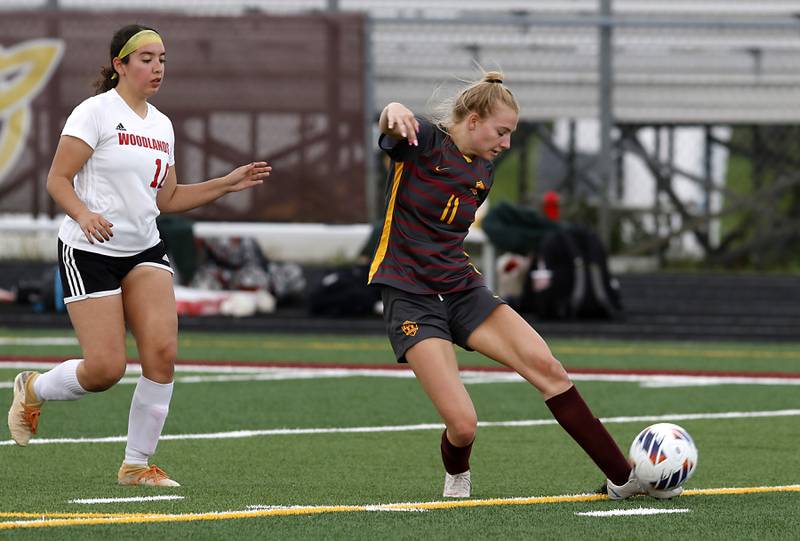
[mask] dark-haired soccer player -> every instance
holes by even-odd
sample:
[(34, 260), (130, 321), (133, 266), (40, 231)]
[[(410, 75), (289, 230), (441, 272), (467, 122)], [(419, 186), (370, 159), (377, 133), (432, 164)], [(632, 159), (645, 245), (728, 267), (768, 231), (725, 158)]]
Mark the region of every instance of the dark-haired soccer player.
[(8, 426), (15, 443), (25, 446), (36, 432), (43, 401), (77, 400), (90, 392), (101, 392), (116, 384), (126, 371), (126, 324), (136, 339), (142, 373), (132, 397), (125, 455), (116, 479), (120, 485), (179, 486), (163, 470), (147, 462), (156, 450), (172, 396), (178, 325), (170, 263), (155, 223), (160, 212), (180, 212), (209, 203), (226, 194), (255, 187), (269, 175), (271, 168), (261, 161), (239, 167), (222, 177), (190, 185), (178, 185), (174, 165), (174, 132), (169, 118), (147, 102), (160, 89), (165, 77), (165, 49), (161, 36), (153, 29), (131, 24), (118, 30), (110, 42), (110, 65), (104, 68), (96, 85), (98, 94), (80, 103), (67, 119), (47, 179), (48, 192), (67, 214), (59, 231), (59, 265), (67, 309), (84, 357), (65, 361), (43, 375), (29, 370), (15, 377), (13, 401), (8, 414)]

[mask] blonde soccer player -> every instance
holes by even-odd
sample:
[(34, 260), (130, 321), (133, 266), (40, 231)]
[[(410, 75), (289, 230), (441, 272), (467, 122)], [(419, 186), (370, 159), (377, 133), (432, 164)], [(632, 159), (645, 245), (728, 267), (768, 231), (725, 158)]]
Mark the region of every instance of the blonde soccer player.
[[(469, 460), (476, 433), (478, 415), (460, 378), (453, 344), (478, 352), (516, 371), (538, 391), (557, 421), (605, 474), (608, 497), (619, 500), (643, 491), (629, 463), (601, 422), (595, 417), (541, 336), (517, 313), (490, 290), (464, 250), (464, 239), (479, 207), (487, 197), (494, 181), (494, 160), (511, 146), (511, 137), (517, 126), (520, 107), (499, 72), (491, 72), (462, 90), (451, 100), (442, 118), (431, 121), (419, 118), (408, 107), (395, 102), (384, 107), (378, 124), (382, 134), (378, 143), (391, 159), (384, 224), (370, 269), (369, 282), (381, 286), (386, 328), (397, 362), (408, 362), (445, 424), (440, 446), (445, 473), (444, 497), (470, 497), (472, 484)], [(672, 497), (678, 492), (649, 491), (654, 497)]]
[(14, 442), (24, 447), (36, 432), (43, 401), (78, 400), (88, 393), (102, 392), (117, 383), (126, 371), (126, 324), (135, 338), (142, 370), (131, 401), (125, 455), (116, 479), (120, 485), (180, 486), (161, 469), (148, 463), (157, 446), (172, 398), (178, 327), (171, 266), (155, 223), (159, 213), (181, 212), (212, 202), (223, 195), (255, 187), (270, 175), (271, 167), (261, 160), (236, 168), (225, 176), (194, 184), (178, 184), (175, 167), (174, 131), (170, 119), (147, 101), (158, 92), (165, 80), (165, 45), (155, 29), (132, 24), (117, 30), (110, 43), (110, 65), (104, 68), (96, 85), (97, 94), (77, 105), (65, 123), (47, 179), (47, 191), (67, 213), (58, 233), (58, 259), (66, 306), (82, 350), (82, 358), (67, 360), (46, 373), (27, 371), (16, 376), (8, 423)]

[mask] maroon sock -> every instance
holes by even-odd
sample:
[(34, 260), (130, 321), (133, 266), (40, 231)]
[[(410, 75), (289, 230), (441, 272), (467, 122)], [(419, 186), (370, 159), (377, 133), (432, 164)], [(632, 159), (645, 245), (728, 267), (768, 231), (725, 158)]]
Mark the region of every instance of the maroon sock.
[(630, 465), (616, 443), (599, 420), (592, 413), (577, 390), (574, 385), (566, 391), (549, 399), (545, 402), (558, 422), (571, 437), (579, 444), (595, 463), (614, 484), (619, 485), (625, 484), (628, 480), (631, 469)]
[(472, 446), (472, 442), (466, 446), (462, 447), (456, 447), (447, 438), (446, 428), (442, 435), (441, 442), (441, 448), (442, 458), (445, 469), (449, 474), (453, 475), (465, 472), (469, 469), (469, 462)]

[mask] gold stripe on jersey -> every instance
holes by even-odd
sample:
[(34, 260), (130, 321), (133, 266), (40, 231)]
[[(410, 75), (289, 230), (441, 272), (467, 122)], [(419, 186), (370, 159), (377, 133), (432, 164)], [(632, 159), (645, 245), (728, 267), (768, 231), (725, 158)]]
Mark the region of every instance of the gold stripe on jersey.
[(451, 205), (453, 200), (455, 196), (451, 194), (445, 207), (440, 217), (440, 221), (444, 222)]
[(368, 278), (368, 283), (371, 283), (374, 275), (377, 271), (385, 257), (389, 240), (397, 193), (400, 182), (403, 172), (403, 163), (396, 161), (391, 194), (387, 208), (383, 227), (377, 250), (371, 265)]
[(452, 213), (450, 217), (447, 222), (448, 224), (452, 223), (456, 215), (458, 209), (459, 203), (459, 198), (455, 198)]

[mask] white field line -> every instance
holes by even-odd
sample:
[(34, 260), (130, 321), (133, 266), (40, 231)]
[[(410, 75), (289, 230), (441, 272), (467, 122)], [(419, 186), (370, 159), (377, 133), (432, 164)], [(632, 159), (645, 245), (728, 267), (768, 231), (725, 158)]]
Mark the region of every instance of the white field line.
[[(200, 373), (216, 375), (187, 375), (174, 377), (177, 384), (270, 381), (364, 377), (372, 377), (410, 379), (414, 378), (414, 374), (409, 370), (370, 368), (346, 368), (282, 367), (191, 365), (180, 364), (175, 366), (176, 373)], [(0, 362), (0, 368), (30, 369), (47, 370), (53, 368), (57, 363), (35, 361), (31, 362)], [(133, 374), (141, 374), (141, 364), (129, 364), (125, 372), (130, 376), (123, 377), (117, 384), (137, 384), (138, 378)], [(0, 389), (13, 388), (13, 381), (0, 381)], [(523, 381), (516, 373), (512, 373), (519, 381)], [(481, 372), (475, 371), (476, 376)]]
[[(176, 373), (195, 373), (215, 375), (192, 375), (176, 376), (175, 382), (180, 384), (294, 380), (363, 377), (411, 379), (415, 377), (411, 370), (399, 370), (391, 368), (354, 368), (350, 367), (334, 368), (296, 367), (229, 366), (219, 365), (190, 365), (180, 364), (175, 367)], [(727, 376), (640, 374), (589, 374), (573, 373), (569, 375), (573, 381), (638, 383), (643, 387), (705, 386), (727, 384), (750, 385), (800, 385), (800, 378), (790, 378), (751, 376)], [(525, 383), (524, 379), (515, 372), (494, 372), (464, 369), (460, 372), (462, 381), (466, 384), (507, 383)], [(59, 363), (34, 361), (0, 362), (0, 368), (48, 370)], [(125, 372), (130, 375), (121, 379), (120, 384), (137, 384), (138, 378), (134, 375), (142, 372), (139, 364), (130, 364)], [(13, 388), (13, 381), (0, 381), (0, 390)]]
[(601, 511), (575, 512), (574, 514), (578, 516), (600, 517), (619, 516), (633, 516), (650, 515), (676, 513), (686, 513), (691, 511), (689, 509), (681, 508), (676, 509), (674, 508), (635, 508), (633, 509), (620, 509)]
[(367, 506), (364, 511), (375, 512), (427, 512), (427, 509), (413, 508), (414, 507), (406, 508), (392, 508), (384, 506)]
[(79, 345), (77, 338), (73, 337), (0, 337), (0, 346), (17, 345), (46, 346), (52, 346)]
[(114, 498), (75, 499), (74, 500), (70, 500), (66, 503), (83, 504), (94, 504), (117, 503), (142, 502), (173, 500), (181, 500), (185, 498), (184, 496), (176, 495), (160, 495), (158, 496), (144, 496), (136, 497)]
[(612, 374), (570, 374), (571, 379), (577, 381), (595, 381), (640, 383), (645, 388), (707, 386), (727, 384), (744, 385), (800, 385), (800, 378), (789, 378), (758, 376), (740, 376), (668, 375), (664, 374), (656, 375)]
[[(235, 439), (257, 437), (357, 433), (373, 433), (442, 430), (445, 425), (437, 423), (427, 424), (351, 427), (311, 428), (293, 428), (231, 431), (227, 432), (186, 434), (169, 434), (161, 436), (160, 441), (171, 440), (198, 440)], [(672, 422), (692, 420), (744, 419), (772, 417), (793, 417), (800, 416), (800, 409), (768, 411), (672, 414), (648, 416), (630, 416), (602, 418), (604, 424), (637, 423)], [(126, 435), (89, 438), (67, 438), (31, 439), (29, 445), (77, 443), (116, 443), (126, 441)], [(536, 419), (532, 420), (500, 421), (494, 422), (480, 421), (477, 426), (486, 428), (499, 427), (525, 427), (557, 425), (555, 419)], [(0, 441), (0, 446), (13, 445), (13, 440)]]

